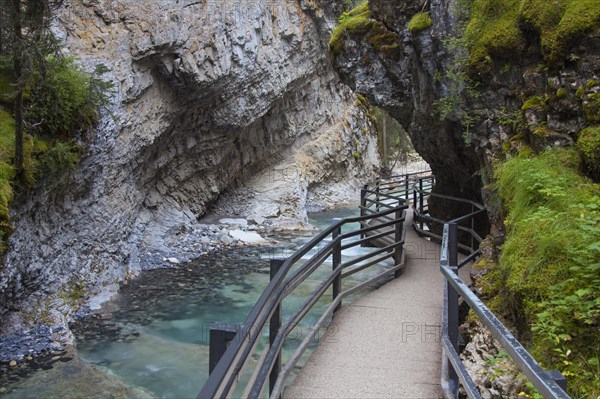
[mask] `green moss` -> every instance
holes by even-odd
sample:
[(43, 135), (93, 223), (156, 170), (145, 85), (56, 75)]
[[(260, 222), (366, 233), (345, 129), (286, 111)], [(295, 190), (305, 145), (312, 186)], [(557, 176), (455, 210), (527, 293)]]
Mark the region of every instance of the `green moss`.
[(556, 98), (559, 99), (563, 99), (567, 97), (568, 93), (568, 91), (564, 88), (559, 88), (556, 93)]
[(471, 68), (477, 70), (480, 64), (490, 59), (499, 58), (513, 58), (525, 50), (525, 36), (519, 26), (528, 26), (537, 31), (540, 37), (542, 53), (545, 60), (553, 64), (561, 62), (564, 58), (569, 47), (586, 33), (598, 28), (600, 21), (600, 0), (473, 0), (471, 7), (471, 17), (466, 29), (466, 34), (471, 44), (469, 51), (470, 57), (469, 61)]
[[(360, 36), (367, 43), (369, 43), (376, 52), (385, 53), (387, 57), (396, 58), (400, 55), (402, 47), (396, 34), (387, 30), (383, 24), (371, 18), (372, 13), (368, 6), (368, 1), (365, 1), (349, 12), (343, 14), (340, 18), (340, 24), (333, 30), (329, 43), (329, 48), (333, 55), (337, 55), (341, 53), (345, 37), (351, 36)], [(363, 62), (367, 65), (370, 61), (370, 57), (367, 53)]]
[(574, 397), (596, 397), (600, 392), (596, 360), (587, 361), (598, 357), (597, 344), (600, 339), (600, 209), (600, 186), (578, 174), (579, 156), (575, 150), (555, 148), (536, 156), (514, 157), (495, 167), (497, 188), (503, 200), (506, 213), (506, 238), (498, 264), (485, 277), (486, 294), (494, 298), (491, 304), (517, 327), (522, 338), (530, 336), (530, 325), (534, 333), (530, 348), (546, 368), (557, 368), (569, 376), (569, 386)]
[(544, 98), (540, 96), (534, 96), (525, 101), (521, 109), (525, 111), (532, 108), (545, 109), (546, 107), (546, 103)]
[(341, 50), (344, 36), (347, 35), (352, 35), (363, 34), (369, 31), (375, 23), (371, 18), (372, 13), (368, 6), (368, 1), (365, 1), (349, 12), (343, 14), (340, 18), (340, 24), (333, 30), (329, 43), (329, 49), (334, 54), (339, 54)]
[(12, 162), (14, 151), (15, 122), (11, 115), (0, 108), (0, 253), (4, 253), (6, 246), (6, 240), (12, 231), (9, 213), (9, 207), (14, 195), (11, 183), (15, 176), (15, 171)]
[(432, 26), (433, 22), (429, 12), (419, 12), (412, 17), (408, 23), (408, 28), (410, 32), (416, 33), (428, 28)]
[(589, 93), (583, 102), (583, 108), (585, 120), (589, 123), (600, 123), (600, 93)]
[(563, 59), (568, 48), (575, 40), (587, 32), (597, 28), (600, 21), (600, 0), (557, 0), (553, 1), (541, 0), (521, 0), (520, 19), (534, 27), (540, 33), (542, 50), (546, 60), (553, 62), (559, 62)]
[(375, 50), (382, 53), (391, 54), (398, 52), (402, 48), (399, 42), (397, 37), (395, 33), (388, 32), (381, 26), (378, 24), (373, 26), (372, 33), (369, 39), (371, 44)]
[(465, 36), (469, 44), (469, 63), (472, 68), (478, 70), (481, 63), (489, 62), (492, 57), (501, 57), (508, 58), (519, 54), (524, 49), (525, 43), (517, 24), (519, 0), (474, 0), (471, 7), (471, 17), (465, 31)]
[(545, 126), (541, 126), (541, 127), (536, 128), (533, 132), (534, 135), (539, 138), (545, 138), (551, 135), (552, 134), (552, 130), (549, 128)]
[(576, 98), (577, 96), (580, 100), (585, 94), (585, 88), (582, 86), (580, 86), (576, 91)]
[(592, 177), (599, 181), (600, 179), (600, 126), (596, 126), (592, 127), (588, 127), (581, 132), (578, 138), (576, 145), (578, 151), (582, 159), (587, 172)]
[(600, 87), (600, 81), (592, 79), (591, 79), (586, 82), (585, 87), (588, 90), (590, 90), (596, 87)]

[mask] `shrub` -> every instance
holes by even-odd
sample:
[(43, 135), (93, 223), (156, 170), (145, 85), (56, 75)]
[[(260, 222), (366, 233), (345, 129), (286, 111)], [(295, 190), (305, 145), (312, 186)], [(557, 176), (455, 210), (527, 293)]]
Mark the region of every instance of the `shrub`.
[(506, 207), (506, 239), (499, 262), (485, 277), (489, 295), (493, 297), (491, 305), (515, 323), (523, 337), (529, 336), (529, 325), (533, 334), (530, 347), (535, 357), (547, 368), (558, 368), (569, 378), (570, 391), (577, 396), (594, 397), (600, 394), (600, 379), (597, 378), (600, 334), (600, 187), (577, 173), (579, 157), (573, 149), (550, 149), (537, 156), (512, 158), (496, 167), (497, 187)]
[[(110, 89), (110, 84), (105, 83), (81, 69), (75, 62), (74, 57), (63, 57), (47, 56), (47, 62), (46, 71), (43, 75), (39, 70), (34, 74), (34, 78), (28, 90), (30, 94), (27, 108), (26, 119), (32, 123), (41, 123), (38, 129), (42, 135), (69, 137), (76, 131), (81, 129), (85, 130), (95, 124), (99, 117), (98, 108), (107, 103), (106, 91)], [(105, 68), (101, 65), (97, 71), (104, 72)]]

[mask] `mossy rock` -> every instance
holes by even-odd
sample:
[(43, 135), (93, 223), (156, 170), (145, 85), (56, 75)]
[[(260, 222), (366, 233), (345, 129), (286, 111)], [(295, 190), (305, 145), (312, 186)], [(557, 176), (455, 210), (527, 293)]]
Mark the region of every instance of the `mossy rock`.
[(589, 93), (583, 101), (583, 106), (585, 120), (589, 123), (600, 123), (600, 93)]
[(563, 60), (570, 45), (587, 32), (597, 29), (600, 22), (600, 0), (557, 0), (553, 1), (541, 0), (521, 0), (519, 15), (520, 20), (535, 28), (540, 34), (542, 52), (546, 60), (552, 63), (557, 63)]
[(469, 62), (471, 70), (481, 70), (482, 65), (497, 58), (516, 59), (526, 48), (526, 36), (520, 28), (529, 27), (539, 34), (542, 54), (545, 60), (551, 64), (560, 64), (565, 57), (570, 46), (587, 33), (598, 29), (600, 25), (600, 0), (473, 0), (470, 8), (471, 14), (465, 33), (469, 43)]
[(588, 175), (598, 181), (600, 181), (600, 126), (593, 126), (585, 129), (581, 132), (576, 143), (577, 149), (582, 159), (586, 171)]
[(429, 12), (419, 12), (410, 19), (408, 23), (408, 28), (412, 33), (416, 33), (428, 28), (432, 26), (433, 22)]
[[(329, 42), (329, 49), (334, 56), (341, 54), (345, 37), (360, 37), (370, 44), (373, 49), (379, 53), (384, 53), (387, 57), (396, 58), (401, 54), (402, 47), (399, 39), (395, 33), (391, 32), (381, 23), (371, 18), (372, 12), (368, 6), (368, 1), (365, 1), (350, 11), (341, 15), (339, 25), (334, 29)], [(368, 58), (363, 62), (368, 63)]]
[(474, 0), (471, 7), (471, 17), (465, 31), (465, 36), (469, 45), (469, 59), (470, 69), (481, 70), (482, 65), (491, 61), (493, 57), (509, 58), (519, 54), (523, 51), (525, 44), (517, 23), (519, 0)]
[(363, 34), (369, 31), (375, 23), (371, 18), (372, 13), (368, 6), (368, 1), (365, 1), (352, 10), (342, 15), (339, 25), (333, 30), (329, 43), (329, 49), (334, 54), (339, 54), (342, 48), (344, 36), (347, 35), (356, 35)]
[(545, 100), (544, 97), (540, 96), (535, 96), (526, 100), (521, 109), (524, 111), (528, 110), (533, 108), (542, 110), (547, 109), (547, 105)]

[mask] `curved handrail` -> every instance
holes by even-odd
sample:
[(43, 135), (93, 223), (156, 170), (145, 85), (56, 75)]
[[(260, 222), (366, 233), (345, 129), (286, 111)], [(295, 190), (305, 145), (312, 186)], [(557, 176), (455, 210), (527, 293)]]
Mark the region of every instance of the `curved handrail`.
[[(443, 365), (442, 385), (446, 397), (458, 397), (459, 380), (469, 398), (481, 398), (480, 394), (463, 364), (458, 352), (459, 333), (458, 300), (459, 295), (464, 300), (498, 341), (519, 368), (545, 398), (570, 398), (557, 381), (565, 381), (562, 375), (545, 371), (526, 350), (522, 345), (487, 307), (458, 275), (457, 270), (481, 254), (480, 244), (482, 239), (474, 228), (474, 218), (487, 211), (483, 205), (473, 201), (430, 192), (422, 189), (422, 181), (432, 177), (424, 177), (415, 182), (413, 189), (414, 200), (412, 205), (414, 214), (413, 226), (420, 234), (441, 240), (440, 268), (447, 282), (444, 294), (444, 304), (442, 320), (442, 345), (444, 350), (446, 361)], [(431, 217), (428, 212), (426, 201), (431, 196), (472, 206), (472, 211), (449, 221)], [(444, 228), (441, 237), (422, 226), (425, 221), (443, 224)], [(459, 243), (457, 239), (458, 229), (471, 236), (471, 246)], [(460, 263), (458, 259), (458, 249), (465, 250), (469, 254)], [(457, 225), (471, 220), (471, 228)]]
[[(319, 285), (290, 319), (270, 339), (271, 345), (261, 358), (261, 364), (249, 383), (248, 397), (258, 397), (263, 389), (267, 378), (275, 366), (286, 337), (330, 286), (334, 286), (334, 300), (324, 314), (329, 313), (341, 303), (341, 299), (355, 290), (399, 271), (403, 267), (404, 259), (402, 248), (404, 240), (402, 230), (406, 206), (402, 197), (378, 191), (378, 200), (366, 199), (372, 206), (390, 208), (365, 215), (340, 220), (324, 230), (285, 260), (266, 288), (249, 314), (242, 327), (219, 361), (199, 394), (198, 398), (226, 397), (232, 394), (238, 379), (256, 347), (268, 322), (279, 309), (283, 300), (327, 259), (333, 256), (334, 266), (332, 272)], [(367, 281), (345, 291), (341, 292), (341, 279), (388, 258), (394, 258), (394, 266)], [(394, 234), (393, 243), (371, 253), (348, 262), (341, 263), (341, 250), (364, 244), (367, 241)], [(288, 276), (293, 266), (331, 235), (333, 239), (319, 250), (299, 268)], [(361, 223), (361, 229), (341, 234), (342, 227), (351, 223)], [(367, 222), (375, 219), (384, 219), (385, 222), (373, 227), (364, 226)], [(342, 241), (360, 235), (361, 239), (342, 246)], [(277, 382), (283, 377), (285, 369), (278, 373)], [(381, 196), (387, 201), (395, 201), (395, 205), (380, 201)], [(341, 270), (357, 265), (344, 274)], [(365, 265), (359, 265), (364, 261), (370, 261)], [(394, 228), (382, 231), (386, 227)]]

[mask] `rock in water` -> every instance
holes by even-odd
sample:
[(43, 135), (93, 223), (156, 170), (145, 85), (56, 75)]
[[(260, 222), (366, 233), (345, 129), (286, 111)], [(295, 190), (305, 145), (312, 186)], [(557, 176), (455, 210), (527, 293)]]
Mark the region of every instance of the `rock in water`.
[(237, 225), (243, 228), (247, 227), (249, 222), (245, 219), (239, 218), (223, 218), (219, 220), (219, 223), (224, 224), (233, 225)]
[(167, 261), (172, 264), (180, 264), (180, 262), (177, 258), (171, 257), (172, 258), (168, 258)]
[(265, 244), (269, 242), (266, 240), (257, 233), (252, 231), (233, 230), (229, 233), (233, 238), (243, 242), (247, 244)]

